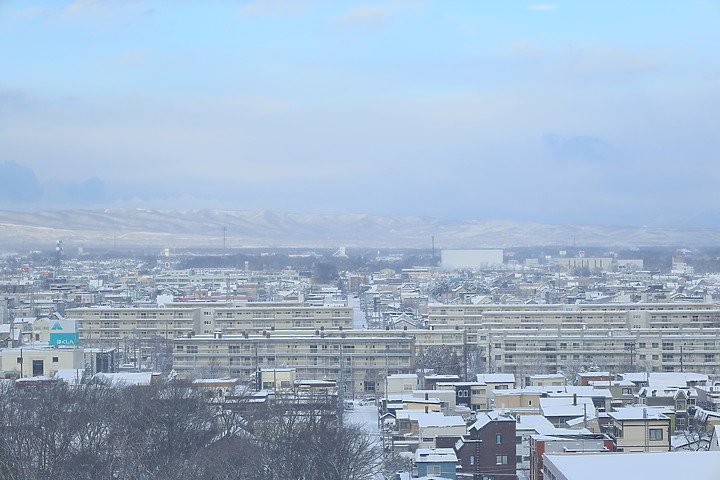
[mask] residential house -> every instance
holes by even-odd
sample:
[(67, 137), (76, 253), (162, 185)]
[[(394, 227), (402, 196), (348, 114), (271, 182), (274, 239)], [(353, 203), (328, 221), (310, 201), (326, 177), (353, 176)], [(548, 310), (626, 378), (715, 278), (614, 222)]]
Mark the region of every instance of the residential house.
[(617, 451), (624, 452), (655, 452), (670, 451), (671, 418), (648, 407), (626, 407), (617, 411), (607, 413), (613, 422), (609, 433), (614, 438)]
[(547, 453), (570, 453), (575, 454), (598, 453), (608, 453), (614, 451), (614, 441), (609, 435), (593, 433), (585, 429), (579, 430), (559, 429), (552, 428), (545, 430), (540, 429), (539, 433), (530, 437), (530, 479), (541, 480), (545, 477), (543, 465)]
[(439, 390), (454, 390), (455, 392), (457, 405), (463, 405), (474, 411), (479, 410), (489, 410), (488, 393), (488, 386), (481, 382), (438, 382), (435, 387)]
[(556, 428), (564, 428), (567, 421), (580, 417), (590, 417), (595, 416), (596, 412), (595, 407), (591, 399), (584, 397), (575, 397), (540, 398), (540, 405), (541, 414), (551, 422)]
[(524, 472), (529, 475), (530, 463), (530, 436), (536, 434), (541, 430), (548, 430), (553, 428), (553, 424), (541, 415), (516, 415), (516, 467), (519, 474)]
[(518, 389), (496, 390), (492, 392), (493, 397), (492, 402), (496, 408), (503, 409), (508, 409), (514, 412), (519, 413), (531, 414), (540, 412), (540, 399), (545, 393), (543, 387), (526, 387)]
[(567, 385), (567, 380), (564, 374), (542, 374), (540, 375), (533, 375), (526, 378), (526, 386), (540, 386), (542, 387), (563, 386)]
[(673, 411), (675, 419), (673, 430), (678, 431), (686, 430), (689, 426), (688, 409), (695, 405), (697, 396), (694, 390), (687, 387), (683, 388), (675, 387), (656, 388), (654, 387), (642, 387), (637, 395), (640, 404), (655, 407), (665, 407)]
[(516, 421), (512, 416), (501, 414), (495, 411), (480, 414), (477, 420), (468, 430), (468, 434), (463, 436), (457, 441), (455, 448), (460, 464), (462, 477), (475, 480), (488, 480), (493, 477), (501, 480), (507, 478), (514, 478), (516, 474)]
[(458, 459), (453, 448), (438, 448), (436, 449), (417, 449), (414, 456), (415, 467), (417, 471), (418, 477), (434, 476), (439, 478), (455, 480), (457, 478), (456, 469)]
[(388, 395), (399, 395), (410, 394), (418, 388), (418, 378), (417, 374), (395, 374), (386, 376), (386, 387)]

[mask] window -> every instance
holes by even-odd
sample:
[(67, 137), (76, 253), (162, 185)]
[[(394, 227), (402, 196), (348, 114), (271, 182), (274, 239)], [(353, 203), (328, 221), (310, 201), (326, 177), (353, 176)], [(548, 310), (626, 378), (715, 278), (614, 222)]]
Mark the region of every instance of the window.
[(632, 393), (632, 388), (628, 388), (630, 387), (626, 388), (622, 388), (622, 395), (631, 395)]
[(663, 439), (663, 430), (661, 429), (655, 429), (651, 428), (650, 430), (649, 428), (649, 440), (652, 441), (658, 441)]
[(52, 357), (52, 362), (54, 363), (58, 363), (59, 361), (59, 357)]
[(507, 455), (496, 455), (496, 464), (499, 465), (507, 465), (509, 462), (509, 456)]
[(23, 363), (23, 357), (17, 357), (16, 362), (19, 364)]
[(522, 444), (522, 436), (516, 436), (516, 444)]
[(428, 465), (427, 470), (427, 474), (430, 475), (439, 475), (442, 473), (440, 465)]
[(475, 465), (475, 456), (473, 455), (471, 455), (469, 460), (470, 464), (471, 465)]
[(498, 433), (495, 437), (496, 444), (501, 444), (502, 442), (502, 435)]
[(516, 455), (516, 463), (522, 463), (523, 459), (522, 461), (522, 455), (518, 455), (517, 457)]
[(192, 346), (188, 345), (186, 351), (188, 353), (198, 353), (198, 346)]

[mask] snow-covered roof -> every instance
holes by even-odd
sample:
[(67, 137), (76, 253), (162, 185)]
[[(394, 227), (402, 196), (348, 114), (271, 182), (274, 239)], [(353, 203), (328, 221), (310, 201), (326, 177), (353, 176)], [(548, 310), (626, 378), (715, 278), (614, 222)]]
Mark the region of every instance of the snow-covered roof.
[(532, 375), (528, 378), (533, 379), (559, 379), (564, 378), (566, 377), (562, 374), (535, 374), (537, 375)]
[(597, 388), (590, 386), (549, 386), (545, 387), (541, 387), (546, 395), (558, 397), (576, 395), (579, 397), (599, 397), (612, 398), (612, 394), (609, 389)]
[(515, 378), (514, 374), (495, 373), (493, 374), (477, 374), (477, 381), (487, 383), (515, 383)]
[(462, 417), (460, 416), (447, 416), (440, 414), (437, 416), (427, 416), (418, 418), (418, 423), (420, 428), (433, 427), (465, 427), (466, 425)]
[(514, 418), (510, 416), (506, 416), (502, 414), (496, 410), (479, 414), (478, 415), (476, 421), (473, 425), (470, 426), (471, 430), (473, 428), (479, 430), (492, 421), (510, 421), (515, 422)]
[(117, 373), (97, 373), (93, 378), (105, 383), (112, 384), (135, 385), (148, 385), (152, 382), (153, 372), (119, 372)]
[(594, 414), (589, 414), (587, 417), (583, 416), (569, 420), (565, 422), (571, 428), (575, 426), (580, 425), (586, 422), (586, 421), (590, 421), (595, 419), (597, 418), (595, 414), (593, 413)]
[(436, 449), (417, 449), (414, 458), (416, 463), (425, 462), (448, 462), (457, 463), (457, 457), (454, 450), (451, 448), (440, 448)]
[(70, 385), (76, 385), (80, 384), (84, 376), (85, 369), (59, 369), (55, 374), (55, 378), (59, 379)]
[(548, 428), (553, 426), (551, 422), (548, 419), (541, 415), (520, 415), (518, 420), (516, 428), (524, 430), (540, 428)]
[(587, 414), (594, 414), (595, 408), (592, 399), (585, 397), (551, 397), (540, 399), (540, 408), (544, 416), (571, 416), (575, 417)]
[(669, 418), (661, 412), (669, 410), (660, 408), (644, 407), (633, 406), (631, 407), (626, 407), (618, 408), (617, 411), (607, 413), (610, 417), (616, 420), (642, 420), (646, 419), (655, 420), (665, 420)]
[(703, 383), (708, 381), (709, 379), (708, 375), (704, 374), (685, 372), (653, 372), (649, 374), (649, 387), (662, 388), (674, 386), (679, 387), (687, 386), (689, 382)]
[(551, 454), (545, 455), (545, 463), (551, 470), (556, 469), (561, 472), (564, 478), (568, 480), (605, 480), (609, 478), (616, 480), (636, 480), (640, 478), (666, 479), (685, 478), (692, 477), (693, 480), (717, 480), (720, 476), (720, 452), (657, 452), (653, 453), (606, 453), (593, 455), (561, 454)]

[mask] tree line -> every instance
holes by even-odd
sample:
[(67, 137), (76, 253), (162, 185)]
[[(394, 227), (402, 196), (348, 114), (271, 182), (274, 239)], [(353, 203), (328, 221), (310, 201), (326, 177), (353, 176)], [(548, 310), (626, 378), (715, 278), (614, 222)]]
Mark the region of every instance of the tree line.
[(111, 387), (99, 385), (72, 386), (56, 383), (19, 388), (10, 383), (1, 386), (0, 398), (0, 479), (24, 480), (47, 479), (168, 479), (178, 480), (189, 479), (228, 480), (233, 479), (362, 480), (374, 478), (383, 470), (383, 453), (359, 426), (346, 424), (334, 416), (278, 404), (253, 409), (229, 408), (221, 403), (212, 402), (200, 391), (176, 385)]

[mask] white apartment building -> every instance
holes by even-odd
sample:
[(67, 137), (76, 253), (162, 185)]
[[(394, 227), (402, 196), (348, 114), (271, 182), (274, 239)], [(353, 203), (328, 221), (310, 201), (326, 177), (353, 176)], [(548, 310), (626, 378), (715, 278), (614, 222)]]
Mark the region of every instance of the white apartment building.
[(231, 335), (204, 335), (174, 339), (173, 366), (180, 376), (189, 377), (196, 375), (211, 377), (227, 376), (248, 378), (261, 368), (291, 367), (295, 369), (298, 380), (318, 380), (331, 379), (355, 393), (376, 394), (385, 390), (385, 376), (415, 373), (415, 339), (409, 336), (377, 337), (366, 331), (364, 336), (332, 336), (308, 334), (299, 335), (295, 332), (269, 332), (265, 334)]
[(699, 303), (657, 303), (553, 305), (549, 304), (514, 305), (456, 305), (434, 304), (429, 306), (428, 322), (430, 329), (458, 328), (465, 331), (467, 343), (483, 353), (488, 371), (517, 373), (522, 375), (567, 373), (584, 368), (598, 368), (614, 371), (634, 369), (661, 372), (699, 371), (720, 374), (720, 310), (712, 304)]

